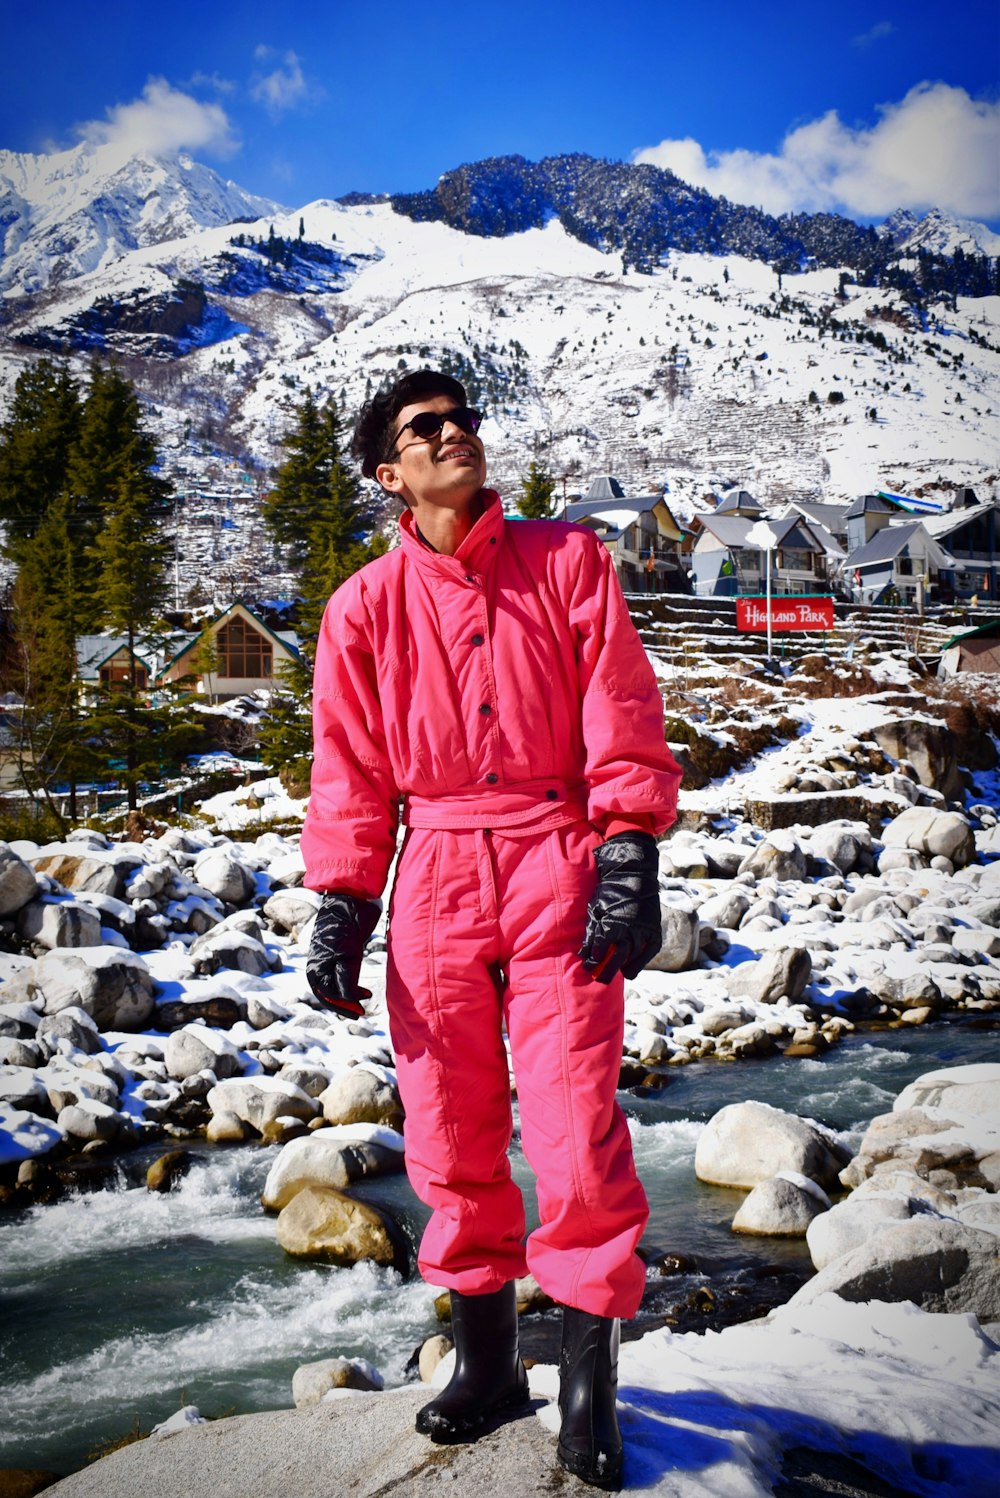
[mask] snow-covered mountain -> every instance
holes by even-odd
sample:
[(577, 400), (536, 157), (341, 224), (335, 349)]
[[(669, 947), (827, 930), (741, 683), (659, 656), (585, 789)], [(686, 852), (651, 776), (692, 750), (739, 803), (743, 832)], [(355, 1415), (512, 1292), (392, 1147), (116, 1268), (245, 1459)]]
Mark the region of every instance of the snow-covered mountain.
[(32, 294), (109, 265), (132, 249), (178, 238), (241, 218), (255, 221), (278, 206), (239, 187), (186, 155), (123, 157), (119, 146), (85, 144), (47, 156), (0, 151), (0, 291)]
[[(809, 237), (817, 252), (805, 262), (780, 245), (776, 263), (768, 258), (767, 239), (792, 230), (777, 221), (717, 218), (715, 232), (724, 246), (734, 234), (745, 248), (702, 249), (695, 230), (712, 204), (663, 173), (672, 204), (688, 203), (684, 242), (637, 266), (633, 250), (664, 232), (663, 199), (653, 200), (648, 172), (633, 182), (650, 211), (645, 220), (630, 198), (631, 237), (624, 249), (600, 218), (612, 178), (571, 161), (576, 208), (549, 212), (546, 203), (569, 201), (565, 179), (526, 209), (517, 196), (527, 175), (488, 163), (444, 198), (321, 200), (245, 223), (254, 200), (194, 164), (120, 163), (96, 195), (49, 159), (50, 200), (38, 185), (41, 167), (20, 170), (9, 156), (3, 167), (26, 203), (32, 180), (34, 228), (3, 264), (9, 287), (0, 324), (0, 420), (19, 370), (40, 352), (67, 356), (83, 374), (90, 353), (118, 355), (145, 394), (167, 471), (205, 527), (205, 577), (218, 581), (229, 545), (259, 580), (272, 564), (253, 518), (253, 500), (282, 456), (281, 440), (306, 389), (335, 397), (349, 419), (368, 391), (402, 368), (432, 364), (454, 370), (489, 416), (484, 428), (494, 482), (513, 498), (533, 456), (555, 473), (561, 494), (584, 491), (595, 476), (613, 472), (634, 495), (668, 489), (680, 516), (735, 483), (768, 504), (795, 498), (847, 499), (878, 488), (941, 499), (969, 485), (984, 499), (995, 493), (1000, 471), (1000, 296), (956, 294), (946, 259), (935, 264), (938, 281), (914, 292), (915, 255), (893, 262), (879, 236), (828, 216), (798, 223), (790, 243)], [(852, 248), (874, 247), (887, 271), (860, 285)], [(997, 266), (980, 258), (962, 272), (993, 288)], [(504, 214), (539, 218), (533, 227), (489, 227), (499, 204)], [(31, 273), (48, 289), (31, 293)], [(469, 229), (451, 220), (473, 214)]]
[(971, 220), (958, 218), (934, 207), (922, 218), (908, 209), (898, 209), (880, 225), (877, 232), (889, 238), (899, 252), (914, 252), (920, 249), (937, 255), (954, 256), (959, 249), (965, 254), (978, 254), (993, 257), (1000, 256), (1000, 235), (991, 230), (984, 224)]

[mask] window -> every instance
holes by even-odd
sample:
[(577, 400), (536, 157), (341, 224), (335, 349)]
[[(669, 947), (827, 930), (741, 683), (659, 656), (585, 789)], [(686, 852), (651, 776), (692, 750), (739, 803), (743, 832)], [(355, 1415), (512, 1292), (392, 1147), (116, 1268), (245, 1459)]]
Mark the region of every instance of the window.
[(810, 573), (814, 572), (812, 553), (804, 550), (785, 549), (779, 553), (778, 564), (782, 569)]
[[(130, 687), (130, 670), (127, 656), (117, 656), (100, 668), (99, 677), (101, 687), (107, 690), (124, 690)], [(148, 683), (148, 673), (145, 667), (137, 662), (135, 669), (135, 684), (137, 690), (146, 690)]]
[(235, 616), (216, 633), (215, 644), (218, 660), (218, 676), (231, 678), (269, 678), (272, 674), (272, 643), (258, 630), (240, 616)]

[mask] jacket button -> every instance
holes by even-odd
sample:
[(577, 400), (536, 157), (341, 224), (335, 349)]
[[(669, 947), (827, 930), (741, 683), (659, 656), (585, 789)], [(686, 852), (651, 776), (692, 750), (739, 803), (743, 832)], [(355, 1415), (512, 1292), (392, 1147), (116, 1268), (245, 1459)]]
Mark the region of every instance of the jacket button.
[(477, 633), (471, 637), (471, 642), (478, 647), (484, 644), (484, 635)]
[(467, 574), (465, 578), (466, 582), (471, 584), (475, 584), (476, 580), (475, 576)]
[(491, 714), (492, 709), (489, 703), (484, 703), (479, 706), (479, 713), (485, 716)]
[(558, 791), (554, 789), (550, 789), (546, 791), (546, 798), (553, 801), (558, 799)]
[(491, 772), (485, 777), (488, 784), (496, 784), (499, 778), (497, 774)]

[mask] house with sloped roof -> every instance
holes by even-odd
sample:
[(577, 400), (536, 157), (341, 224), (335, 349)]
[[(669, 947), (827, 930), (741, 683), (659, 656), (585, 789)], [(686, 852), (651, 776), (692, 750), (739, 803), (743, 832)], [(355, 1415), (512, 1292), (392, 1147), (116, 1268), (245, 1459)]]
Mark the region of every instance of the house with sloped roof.
[(175, 651), (158, 672), (157, 682), (171, 683), (206, 696), (209, 701), (225, 700), (272, 688), (280, 678), (281, 664), (300, 658), (298, 638), (293, 631), (274, 631), (243, 603), (234, 603), (197, 633), (188, 634), (178, 642)]
[(993, 499), (980, 503), (972, 489), (964, 489), (955, 506), (942, 514), (922, 516), (922, 522), (929, 534), (946, 549), (955, 561), (954, 569), (942, 567), (939, 582), (940, 591), (945, 598), (966, 598), (976, 595), (982, 602), (1000, 600), (1000, 501)]
[[(754, 528), (765, 516), (755, 503), (749, 505), (738, 497), (727, 508), (725, 500), (714, 512), (699, 514), (700, 531), (690, 557), (696, 594), (704, 596), (729, 596), (762, 594), (766, 588), (767, 553), (749, 537)], [(771, 587), (774, 594), (793, 595), (825, 593), (831, 589), (833, 576), (843, 562), (843, 552), (836, 541), (796, 513), (777, 519), (767, 518), (767, 524), (777, 539), (771, 555)]]
[(928, 533), (927, 520), (923, 519), (891, 523), (878, 528), (869, 540), (850, 551), (844, 564), (844, 573), (856, 601), (866, 603), (894, 601), (919, 607), (939, 589), (941, 573), (955, 568), (955, 559)]
[(558, 518), (586, 526), (595, 531), (611, 554), (620, 584), (624, 592), (689, 592), (690, 588), (681, 554), (683, 534), (662, 493), (633, 498), (627, 497), (619, 481), (610, 475), (594, 479), (584, 498), (565, 504)]
[(128, 637), (123, 635), (81, 635), (76, 642), (77, 676), (85, 696), (96, 696), (98, 690), (124, 690), (134, 678), (137, 691), (145, 692), (162, 663), (162, 655), (154, 647), (143, 641), (134, 641), (130, 650)]

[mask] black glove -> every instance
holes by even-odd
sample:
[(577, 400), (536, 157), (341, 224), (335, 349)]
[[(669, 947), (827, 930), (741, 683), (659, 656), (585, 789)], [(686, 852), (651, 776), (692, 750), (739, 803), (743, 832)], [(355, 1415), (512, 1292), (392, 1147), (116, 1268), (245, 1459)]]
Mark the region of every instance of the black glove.
[(651, 834), (637, 831), (615, 834), (593, 851), (600, 878), (598, 886), (588, 905), (585, 938), (578, 954), (586, 967), (601, 983), (609, 983), (620, 969), (627, 978), (635, 978), (661, 948), (662, 935), (658, 880), (658, 857), (656, 840)]
[(365, 948), (382, 912), (378, 902), (360, 899), (347, 893), (329, 892), (324, 895), (315, 921), (306, 964), (306, 978), (313, 993), (322, 1003), (342, 1016), (356, 1018), (364, 1014), (362, 1000), (371, 996), (370, 991), (359, 986), (360, 968)]

